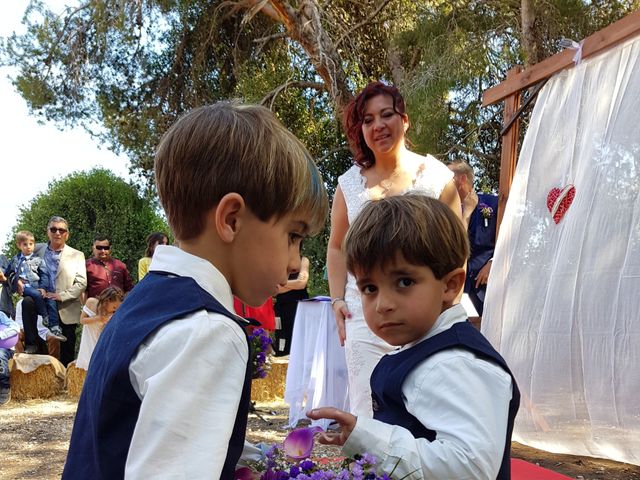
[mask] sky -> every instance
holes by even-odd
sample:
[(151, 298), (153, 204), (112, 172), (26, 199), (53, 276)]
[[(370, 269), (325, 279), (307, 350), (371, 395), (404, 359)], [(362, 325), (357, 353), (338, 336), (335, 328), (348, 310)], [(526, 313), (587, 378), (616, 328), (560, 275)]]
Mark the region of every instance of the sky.
[[(61, 131), (52, 123), (39, 124), (37, 118), (29, 115), (26, 103), (7, 78), (14, 71), (6, 67), (0, 67), (0, 164), (1, 199), (0, 204), (0, 250), (14, 240), (8, 237), (16, 221), (20, 206), (27, 206), (36, 195), (46, 190), (51, 181), (62, 178), (75, 171), (85, 171), (97, 167), (107, 168), (122, 178), (129, 180), (128, 168), (129, 163), (126, 157), (116, 155), (105, 147), (100, 148), (99, 143), (80, 128)], [(21, 20), (29, 0), (2, 0), (0, 4), (0, 36), (5, 37), (14, 32), (19, 33), (24, 31)], [(62, 11), (66, 4), (76, 4), (73, 0), (47, 0), (47, 4), (56, 12)], [(45, 241), (44, 226), (42, 232), (34, 232), (37, 241)], [(64, 216), (64, 212), (51, 212), (60, 215)]]

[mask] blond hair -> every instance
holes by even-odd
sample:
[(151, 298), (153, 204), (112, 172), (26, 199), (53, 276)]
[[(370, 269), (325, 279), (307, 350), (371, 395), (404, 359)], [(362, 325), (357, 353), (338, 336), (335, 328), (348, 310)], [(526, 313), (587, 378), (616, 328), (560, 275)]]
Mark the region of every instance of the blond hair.
[(303, 213), (307, 216), (310, 233), (318, 232), (325, 223), (328, 211), (328, 199), (321, 176), (312, 158), (301, 142), (282, 125), (268, 109), (255, 105), (244, 105), (237, 102), (220, 102), (192, 110), (179, 119), (163, 136), (155, 157), (155, 176), (160, 200), (176, 238), (184, 241), (198, 236), (204, 228), (205, 214), (218, 204), (225, 194), (235, 192), (242, 196), (250, 210), (262, 221), (281, 218), (287, 213)]
[(475, 177), (473, 168), (464, 160), (455, 160), (448, 164), (448, 165), (453, 172), (457, 175), (464, 175), (467, 179), (469, 184), (473, 189), (474, 181)]
[(15, 238), (16, 244), (19, 244), (30, 239), (35, 241), (35, 238), (32, 232), (24, 230), (17, 232)]
[(455, 269), (463, 266), (469, 255), (469, 246), (467, 234), (461, 221), (448, 206), (438, 200), (422, 195), (424, 194), (410, 194), (391, 196), (380, 200), (368, 202), (350, 227), (345, 240), (344, 247), (348, 270), (352, 273), (358, 271), (367, 273), (378, 267), (384, 268), (392, 263), (399, 253), (411, 264), (429, 267), (436, 278), (440, 279)]

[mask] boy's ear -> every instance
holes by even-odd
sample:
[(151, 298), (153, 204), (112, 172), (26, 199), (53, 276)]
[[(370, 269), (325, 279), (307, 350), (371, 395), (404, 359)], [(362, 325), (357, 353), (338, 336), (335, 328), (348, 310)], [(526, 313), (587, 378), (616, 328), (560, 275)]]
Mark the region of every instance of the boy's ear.
[(443, 281), (443, 301), (446, 303), (452, 304), (455, 299), (464, 286), (466, 275), (466, 271), (462, 268), (457, 268), (444, 276)]
[(226, 243), (231, 243), (235, 238), (240, 228), (242, 217), (246, 211), (246, 206), (243, 197), (237, 193), (227, 193), (220, 201), (212, 212), (215, 228), (221, 240)]

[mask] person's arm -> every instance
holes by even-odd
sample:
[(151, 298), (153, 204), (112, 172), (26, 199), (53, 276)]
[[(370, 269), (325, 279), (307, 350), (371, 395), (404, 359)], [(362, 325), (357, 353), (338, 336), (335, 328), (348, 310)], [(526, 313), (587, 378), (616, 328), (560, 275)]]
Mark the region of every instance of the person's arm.
[(64, 267), (70, 269), (75, 272), (73, 283), (70, 287), (63, 291), (50, 295), (50, 297), (63, 302), (78, 299), (85, 290), (87, 285), (86, 264), (85, 258), (83, 252), (76, 251), (72, 257), (68, 259), (70, 265)]
[[(349, 226), (346, 203), (343, 194), (338, 184), (334, 197), (331, 213), (331, 227), (327, 250), (327, 257), (328, 279), (331, 299), (339, 298), (344, 299), (347, 279), (347, 275), (346, 260), (342, 251), (342, 244), (346, 235)], [(343, 346), (346, 338), (345, 323), (345, 318), (350, 315), (345, 300), (332, 301), (333, 310), (335, 314), (340, 344)]]
[[(416, 438), (405, 428), (366, 418), (359, 417), (344, 441), (343, 453), (348, 456), (357, 453), (367, 452), (379, 458), (383, 469), (388, 472), (395, 468), (395, 475), (399, 478), (458, 478), (495, 479), (500, 466), (505, 444), (509, 404), (512, 394), (511, 377), (499, 367), (475, 357), (467, 352), (460, 354), (450, 351), (435, 355), (413, 371), (406, 379), (402, 389), (406, 409), (426, 427), (437, 432), (436, 440), (432, 442), (421, 438)], [(342, 444), (334, 437), (328, 439), (329, 443)]]
[(85, 325), (97, 323), (104, 323), (102, 316), (97, 313), (98, 305), (98, 300), (93, 297), (89, 297), (86, 301), (82, 309), (80, 319), (80, 323)]
[(129, 449), (125, 470), (125, 478), (220, 478), (239, 405), (248, 358), (248, 345), (244, 334), (240, 327), (228, 318), (202, 311), (190, 316), (188, 321), (175, 320), (165, 325), (141, 345), (130, 364), (129, 370), (132, 386), (142, 401), (138, 418)]
[(310, 263), (308, 257), (302, 257), (301, 262), (301, 267), (296, 279), (288, 280), (287, 284), (283, 287), (279, 287), (278, 293), (283, 293), (294, 290), (302, 290), (307, 287), (309, 276), (309, 271)]
[(138, 281), (141, 281), (148, 272), (150, 262), (147, 257), (144, 257), (139, 260), (138, 265)]
[(439, 198), (439, 200), (448, 205), (455, 214), (464, 222), (462, 215), (461, 201), (456, 188), (454, 180), (452, 178), (445, 186)]

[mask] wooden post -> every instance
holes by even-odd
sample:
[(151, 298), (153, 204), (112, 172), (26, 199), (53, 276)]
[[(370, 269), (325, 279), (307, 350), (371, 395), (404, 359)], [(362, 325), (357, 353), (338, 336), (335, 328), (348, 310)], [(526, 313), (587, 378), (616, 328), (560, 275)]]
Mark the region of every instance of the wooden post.
[[(496, 240), (499, 233), (501, 223), (508, 198), (511, 185), (515, 172), (518, 151), (518, 147), (520, 128), (520, 120), (518, 117), (511, 125), (511, 127), (502, 135), (501, 163), (500, 167), (499, 190), (496, 235)], [(521, 92), (518, 90), (510, 95), (505, 99), (504, 114), (504, 125), (510, 122), (520, 107), (521, 97)], [(517, 76), (523, 68), (521, 66), (517, 66), (508, 71), (507, 76), (507, 81)]]

